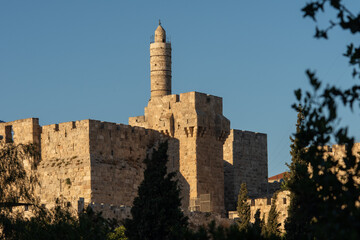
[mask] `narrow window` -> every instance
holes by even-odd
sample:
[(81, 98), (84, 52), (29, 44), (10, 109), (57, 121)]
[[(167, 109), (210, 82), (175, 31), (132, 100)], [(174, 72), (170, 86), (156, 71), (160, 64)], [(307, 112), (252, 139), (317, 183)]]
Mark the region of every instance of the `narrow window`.
[(255, 206), (255, 199), (251, 199), (251, 206)]
[(8, 143), (13, 143), (14, 132), (11, 125), (9, 126), (5, 126), (5, 142)]
[(267, 200), (267, 205), (271, 205), (271, 197), (268, 197)]
[(286, 204), (287, 200), (286, 202), (286, 198), (283, 198), (283, 204)]

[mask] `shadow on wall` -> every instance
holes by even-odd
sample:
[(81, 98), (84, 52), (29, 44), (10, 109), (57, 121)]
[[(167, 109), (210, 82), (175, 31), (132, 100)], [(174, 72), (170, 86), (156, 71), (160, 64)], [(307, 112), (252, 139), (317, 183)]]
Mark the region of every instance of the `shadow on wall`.
[(237, 200), (237, 195), (234, 191), (234, 166), (227, 161), (223, 159), (224, 169), (224, 190), (225, 200), (224, 198), (226, 212), (236, 210)]
[(189, 208), (190, 194), (190, 186), (188, 182), (182, 174), (181, 175), (180, 168), (180, 162), (179, 151), (180, 147), (179, 140), (175, 138), (170, 138), (169, 136), (168, 143), (168, 162), (167, 169), (168, 167), (168, 172), (177, 172), (176, 177), (178, 181), (178, 186), (180, 187), (181, 191), (180, 195), (183, 209), (186, 210)]

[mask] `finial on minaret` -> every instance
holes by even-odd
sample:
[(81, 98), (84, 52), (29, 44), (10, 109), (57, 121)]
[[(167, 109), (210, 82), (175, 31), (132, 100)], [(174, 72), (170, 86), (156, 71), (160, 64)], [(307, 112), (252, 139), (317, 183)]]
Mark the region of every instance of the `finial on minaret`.
[(159, 18), (159, 24), (161, 27), (161, 22)]

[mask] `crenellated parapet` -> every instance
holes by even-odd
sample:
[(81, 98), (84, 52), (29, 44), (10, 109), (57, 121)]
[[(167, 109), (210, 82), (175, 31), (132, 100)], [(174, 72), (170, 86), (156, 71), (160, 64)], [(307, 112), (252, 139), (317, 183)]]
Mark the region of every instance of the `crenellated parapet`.
[(222, 115), (222, 98), (197, 92), (190, 92), (177, 95), (168, 95), (149, 101), (148, 107), (145, 107), (144, 116), (132, 117), (129, 118), (129, 125), (134, 126), (139, 126), (156, 130), (173, 137), (179, 135), (184, 135), (187, 137), (201, 137), (205, 135), (213, 136), (220, 141), (224, 141), (228, 136), (230, 129), (230, 121)]
[(40, 144), (40, 140), (41, 128), (39, 124), (39, 118), (29, 118), (25, 119), (22, 119), (9, 122), (0, 122), (0, 141), (7, 143), (23, 144), (32, 143), (38, 145)]

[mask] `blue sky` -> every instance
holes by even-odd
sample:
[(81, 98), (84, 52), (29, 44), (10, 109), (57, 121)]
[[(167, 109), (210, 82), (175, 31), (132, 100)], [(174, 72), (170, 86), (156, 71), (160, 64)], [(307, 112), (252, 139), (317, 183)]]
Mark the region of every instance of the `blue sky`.
[[(6, 121), (38, 116), (42, 125), (92, 118), (104, 121), (127, 123), (128, 117), (142, 115), (150, 95), (149, 50), (149, 41), (160, 19), (172, 42), (173, 80), (173, 93), (196, 91), (223, 97), (224, 115), (231, 120), (231, 128), (268, 133), (269, 177), (286, 170), (285, 162), (289, 162), (289, 136), (294, 130), (297, 115), (290, 107), (295, 101), (293, 90), (300, 87), (307, 88), (308, 84), (304, 73), (307, 68), (316, 70), (321, 80), (345, 87), (355, 82), (350, 76), (351, 70), (342, 54), (346, 44), (351, 41), (359, 42), (359, 38), (336, 29), (330, 33), (330, 41), (313, 39), (315, 23), (303, 18), (300, 10), (306, 1), (275, 0), (235, 1), (100, 1), (84, 0), (40, 1), (0, 0), (0, 76), (1, 104), (0, 119)], [(353, 115), (343, 112), (342, 118), (350, 127), (351, 132), (360, 140), (359, 111)], [(354, 9), (360, 10), (360, 3), (353, 1)], [(326, 22), (320, 18), (319, 25), (324, 26)]]

